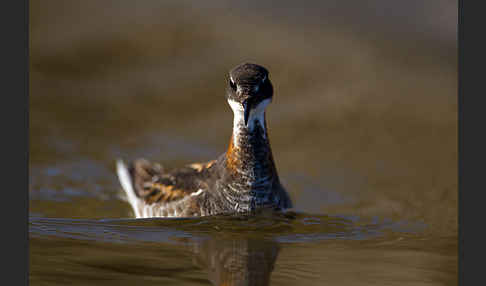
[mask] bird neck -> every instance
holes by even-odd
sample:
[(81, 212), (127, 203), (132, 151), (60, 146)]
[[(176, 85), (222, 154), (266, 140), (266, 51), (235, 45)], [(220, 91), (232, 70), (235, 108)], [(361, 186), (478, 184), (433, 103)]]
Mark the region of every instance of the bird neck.
[(252, 125), (245, 126), (244, 122), (236, 121), (233, 128), (233, 132), (228, 149), (226, 153), (226, 168), (231, 173), (233, 178), (237, 179), (245, 183), (253, 189), (272, 180), (276, 177), (276, 170), (274, 164), (272, 153), (268, 137), (264, 113), (263, 111), (261, 121), (256, 119), (252, 121)]

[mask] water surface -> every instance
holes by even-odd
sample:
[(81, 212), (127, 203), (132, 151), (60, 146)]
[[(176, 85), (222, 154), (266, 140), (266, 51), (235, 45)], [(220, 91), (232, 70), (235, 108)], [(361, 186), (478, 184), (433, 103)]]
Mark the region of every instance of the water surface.
[[(276, 9), (265, 5), (245, 5), (222, 1), (203, 6), (197, 1), (30, 1), (30, 104), (29, 203), (30, 283), (34, 285), (323, 285), (457, 285), (457, 75), (455, 31), (456, 4), (450, 1), (433, 2), (409, 1), (410, 6), (399, 8), (387, 3), (387, 12), (380, 16), (380, 1), (372, 1), (366, 9), (351, 1), (332, 2), (311, 1), (301, 7), (285, 0)], [(145, 157), (170, 168), (197, 161), (209, 161), (225, 151), (231, 134), (232, 114), (224, 99), (228, 69), (250, 59), (269, 68), (276, 93), (267, 113), (270, 140), (281, 181), (287, 188), (297, 208), (285, 214), (261, 214), (252, 218), (227, 216), (191, 219), (134, 219), (115, 175), (115, 160)]]

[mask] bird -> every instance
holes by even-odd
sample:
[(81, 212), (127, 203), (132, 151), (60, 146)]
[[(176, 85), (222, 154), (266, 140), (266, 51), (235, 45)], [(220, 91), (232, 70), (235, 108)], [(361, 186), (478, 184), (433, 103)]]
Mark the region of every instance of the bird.
[(116, 163), (117, 174), (121, 185), (132, 208), (136, 218), (169, 217), (197, 217), (217, 215), (250, 214), (263, 210), (284, 211), (292, 208), (292, 202), (289, 194), (280, 181), (271, 150), (265, 113), (273, 98), (273, 86), (269, 77), (269, 71), (261, 65), (245, 62), (231, 68), (225, 94), (226, 99), (233, 112), (233, 130), (227, 150), (215, 159), (204, 163), (194, 163), (166, 171), (162, 165), (142, 158), (126, 164), (119, 158)]

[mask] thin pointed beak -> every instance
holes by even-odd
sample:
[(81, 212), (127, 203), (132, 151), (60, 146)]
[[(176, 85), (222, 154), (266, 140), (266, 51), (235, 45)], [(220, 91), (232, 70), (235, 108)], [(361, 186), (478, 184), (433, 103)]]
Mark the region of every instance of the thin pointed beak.
[(248, 126), (248, 121), (251, 108), (251, 105), (249, 101), (247, 100), (245, 100), (242, 104), (244, 111), (244, 116), (245, 126)]

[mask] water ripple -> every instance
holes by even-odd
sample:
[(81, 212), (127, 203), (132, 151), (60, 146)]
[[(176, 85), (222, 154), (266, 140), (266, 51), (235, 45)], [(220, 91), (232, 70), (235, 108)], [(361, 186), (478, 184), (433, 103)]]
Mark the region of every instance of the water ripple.
[[(185, 239), (196, 240), (215, 235), (223, 237), (240, 237), (270, 239), (283, 243), (289, 243), (328, 240), (360, 240), (382, 236), (389, 232), (413, 232), (411, 228), (400, 230), (400, 224), (389, 222), (368, 222), (358, 220), (354, 217), (342, 217), (289, 212), (277, 214), (264, 214), (253, 216), (220, 216), (197, 218), (162, 218), (140, 219), (105, 219), (97, 220), (29, 217), (29, 232), (31, 236), (55, 236), (79, 239), (96, 240), (118, 242), (143, 241), (158, 242), (176, 242), (182, 238)], [(420, 226), (415, 226), (415, 231), (420, 230)]]

